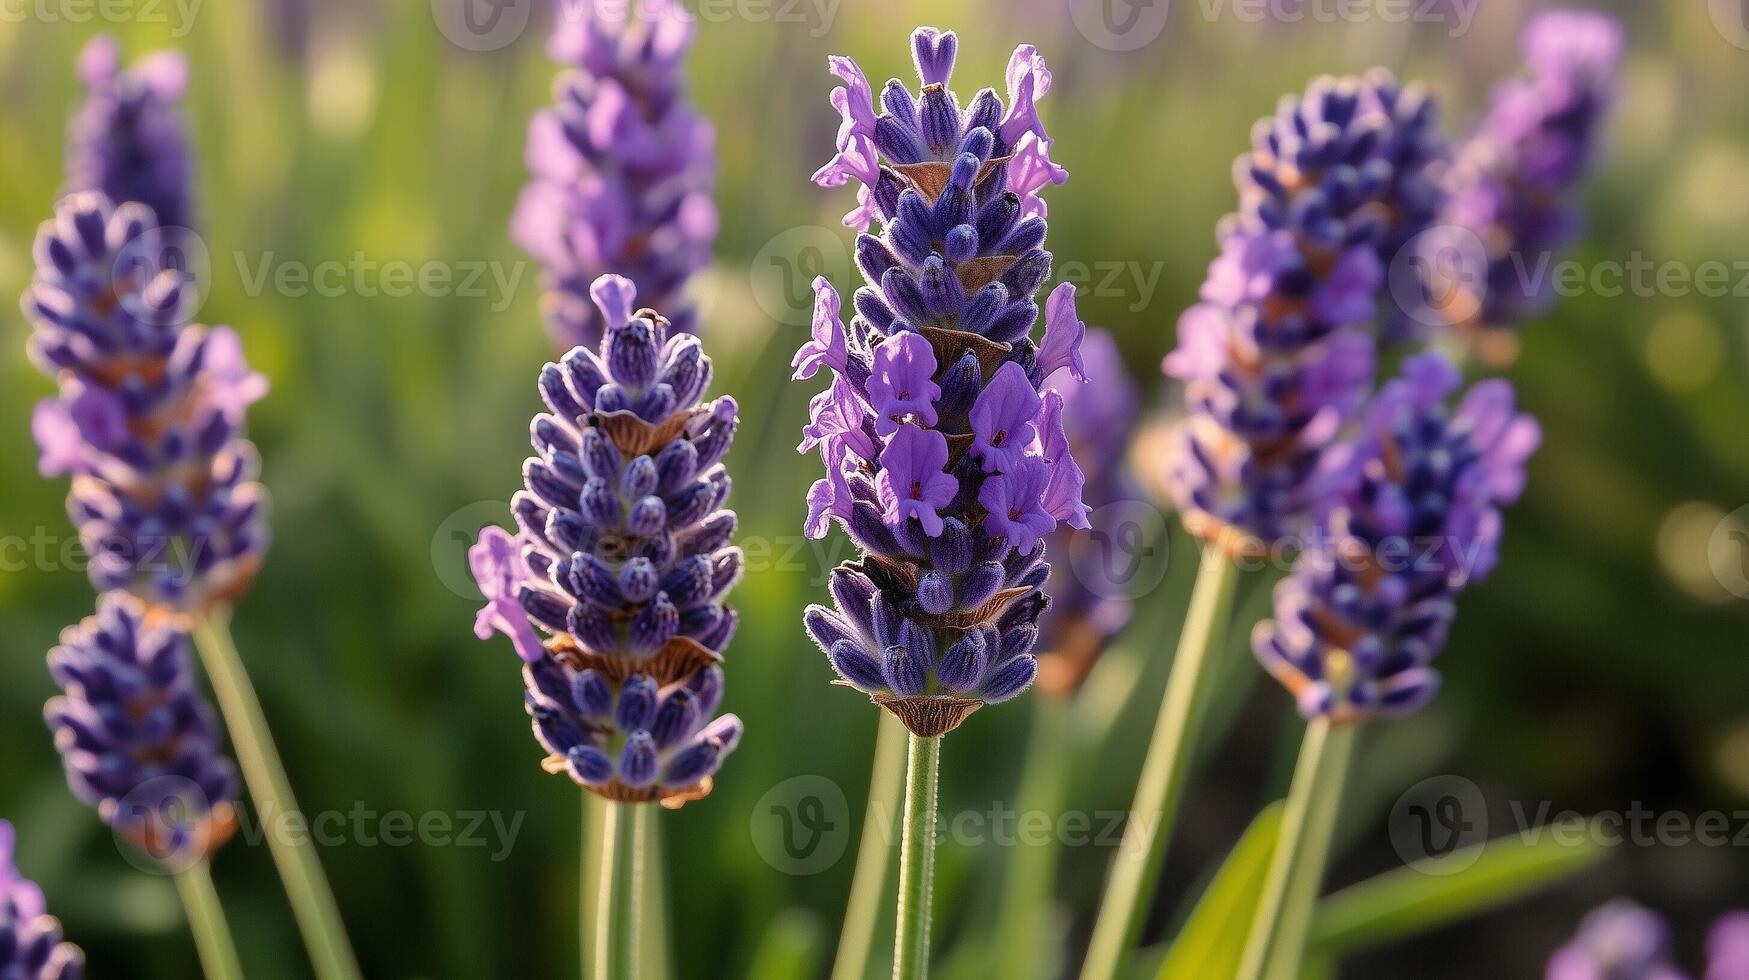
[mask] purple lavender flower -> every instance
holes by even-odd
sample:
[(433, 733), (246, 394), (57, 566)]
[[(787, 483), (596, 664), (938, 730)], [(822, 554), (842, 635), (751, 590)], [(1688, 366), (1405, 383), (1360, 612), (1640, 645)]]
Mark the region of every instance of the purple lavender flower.
[(511, 501), (517, 533), (487, 526), (469, 557), (487, 604), (476, 621), (476, 634), (505, 633), (525, 662), (526, 704), (537, 738), (549, 753), (547, 767), (610, 799), (680, 802), (709, 793), (709, 778), (738, 740), (741, 722), (731, 714), (709, 721), (722, 695), (719, 663), (737, 623), (725, 597), (742, 572), (742, 553), (730, 544), (737, 518), (723, 506), (731, 484), (721, 460), (730, 448), (737, 420), (737, 403), (727, 396), (702, 404), (713, 370), (696, 337), (674, 332), (666, 319), (649, 309), (634, 310), (635, 290), (629, 279), (601, 276), (590, 289), (603, 322), (611, 324), (597, 352), (580, 346), (542, 370), (539, 390), (550, 412), (535, 416), (530, 433), (537, 454), (523, 464), (525, 486)]
[(1626, 900), (1618, 899), (1592, 911), (1584, 918), (1574, 939), (1555, 953), (1548, 963), (1545, 980), (1686, 980), (1686, 975), (1672, 965), (1670, 932), (1667, 923), (1655, 913)]
[(1704, 980), (1749, 980), (1749, 910), (1736, 910), (1721, 915), (1713, 924), (1708, 933), (1707, 943), (1708, 965)]
[(1584, 219), (1573, 196), (1597, 154), (1604, 124), (1615, 96), (1624, 36), (1617, 20), (1593, 11), (1553, 10), (1536, 15), (1526, 25), (1522, 39), (1526, 76), (1498, 86), (1489, 112), (1459, 150), (1444, 181), (1449, 194), (1439, 230), (1425, 245), (1441, 304), (1457, 327), (1467, 330), (1511, 328), (1546, 309), (1553, 297), (1546, 279), (1528, 274), (1545, 257), (1577, 238)]
[(121, 68), (119, 45), (113, 37), (99, 36), (90, 41), (80, 55), (78, 73), (88, 95), (70, 122), (66, 153), (67, 191), (99, 191), (116, 203), (137, 202), (151, 209), (160, 228), (190, 229), (195, 221), (190, 189), (193, 168), (180, 103), (187, 87), (188, 68), (180, 52), (160, 52), (140, 60), (128, 71)]
[(1536, 421), (1515, 411), (1511, 385), (1496, 379), (1476, 384), (1453, 412), (1444, 403), (1460, 382), (1455, 368), (1437, 354), (1407, 359), (1401, 378), (1386, 384), (1367, 411), (1363, 434), (1344, 467), (1345, 477), (1327, 528), (1275, 590), (1275, 620), (1258, 624), (1252, 646), (1262, 665), (1296, 697), (1301, 713), (1346, 722), (1377, 715), (1401, 715), (1417, 709), (1436, 692), (1439, 677), (1430, 664), (1445, 642), (1458, 594), (1493, 569), (1502, 523), (1500, 508), (1515, 500), (1524, 487), (1524, 464), (1540, 440)]
[(84, 956), (77, 947), (62, 941), (60, 922), (47, 914), (43, 893), (34, 883), (22, 877), (14, 863), (15, 831), (9, 822), (0, 819), (0, 976), (22, 980), (78, 980), (84, 974)]
[[(1140, 408), (1140, 392), (1124, 365), (1114, 339), (1103, 330), (1091, 330), (1082, 351), (1087, 383), (1077, 382), (1063, 369), (1046, 380), (1045, 389), (1061, 395), (1063, 426), (1073, 456), (1086, 472), (1083, 499), (1093, 511), (1094, 535), (1113, 530), (1099, 527), (1099, 508), (1116, 502), (1142, 499), (1142, 493), (1129, 477), (1126, 458)], [(1048, 694), (1063, 696), (1078, 689), (1107, 643), (1129, 620), (1132, 605), (1126, 598), (1092, 586), (1063, 561), (1054, 562), (1044, 590), (1052, 597), (1052, 613), (1041, 622), (1039, 687)], [(1047, 540), (1047, 553), (1067, 555), (1072, 529), (1062, 525)]]
[(818, 278), (812, 335), (793, 361), (798, 381), (830, 368), (833, 386), (814, 398), (800, 451), (819, 451), (828, 472), (809, 492), (806, 534), (820, 538), (835, 520), (864, 552), (831, 574), (834, 607), (809, 606), (804, 624), (844, 682), (870, 695), (923, 737), (944, 735), (982, 704), (1008, 700), (1030, 685), (1038, 669), (1031, 651), (1046, 600), (1043, 538), (1064, 522), (1086, 527), (1081, 477), (1063, 431), (1061, 394), (1039, 392), (1043, 379), (1062, 368), (1080, 379), (1083, 324), (1075, 314), (1073, 286), (1059, 285), (1046, 302), (1044, 337), (1035, 345), (1036, 294), (1051, 272), (1041, 189), (1068, 176), (1048, 158), (1051, 142), (1035, 111), (1052, 75), (1031, 45), (1017, 48), (1008, 66), (1006, 100), (987, 87), (963, 104), (949, 86), (958, 48), (955, 34), (920, 27), (911, 39), (921, 90), (915, 94), (895, 78), (883, 88), (877, 113), (872, 88), (853, 60), (833, 56), (828, 69), (844, 83), (830, 98), (842, 119), (835, 156), (813, 178), (823, 188), (859, 181), (859, 205), (845, 220), (859, 231), (855, 257), (867, 283), (854, 293), (854, 315), (847, 326), (837, 291)]
[(1318, 79), (1302, 97), (1284, 97), (1275, 115), (1257, 122), (1251, 151), (1234, 164), (1241, 208), (1220, 225), (1221, 255), (1212, 263), (1198, 303), (1180, 318), (1178, 348), (1165, 360), (1165, 372), (1185, 382), (1189, 418), (1177, 429), (1168, 452), (1168, 485), (1190, 531), (1231, 550), (1256, 549), (1262, 540), (1307, 533), (1329, 501), (1329, 456), (1337, 434), (1370, 392), (1374, 368), (1373, 324), (1384, 298), (1383, 328), (1389, 336), (1407, 313), (1381, 292), (1385, 268), (1402, 245), (1421, 232), (1438, 209), (1439, 195), (1428, 174), (1445, 151), (1437, 134), (1434, 106), (1418, 88), (1400, 88), (1388, 74), (1378, 70), (1362, 78)]
[(510, 222), (513, 239), (543, 265), (543, 308), (550, 332), (561, 349), (598, 346), (604, 330), (617, 324), (601, 320), (586, 291), (597, 277), (614, 270), (629, 276), (650, 304), (667, 312), (674, 331), (692, 332), (696, 316), (679, 296), (688, 278), (708, 262), (718, 219), (710, 194), (715, 169), (713, 128), (684, 100), (681, 65), (694, 31), (691, 17), (674, 0), (643, 0), (634, 4), (586, 0), (564, 0), (547, 52), (568, 69), (555, 83), (556, 105), (536, 113), (529, 126), (526, 159), (532, 175)]
[(43, 476), (73, 475), (68, 508), (90, 558), (89, 576), (97, 590), (126, 589), (152, 604), (186, 612), (233, 599), (252, 581), (268, 542), (263, 516), (264, 490), (254, 482), (259, 463), (253, 446), (240, 435), (246, 407), (266, 392), (266, 380), (248, 369), (234, 331), (186, 324), (186, 310), (193, 289), (176, 270), (159, 265), (162, 244), (150, 210), (136, 202), (115, 207), (96, 191), (69, 194), (39, 231), (35, 247), (36, 275), (21, 304), (34, 329), (28, 346), (34, 363), (60, 386), (58, 395), (38, 403), (33, 420)]
[(101, 597), (96, 615), (62, 633), (61, 642), (49, 655), (49, 670), (64, 694), (49, 701), (44, 712), (74, 794), (145, 853), (173, 867), (183, 861), (208, 858), (235, 830), (236, 773), (233, 764), (221, 754), (214, 714), (194, 679), (186, 636), (162, 623), (154, 625), (141, 604), (119, 592)]

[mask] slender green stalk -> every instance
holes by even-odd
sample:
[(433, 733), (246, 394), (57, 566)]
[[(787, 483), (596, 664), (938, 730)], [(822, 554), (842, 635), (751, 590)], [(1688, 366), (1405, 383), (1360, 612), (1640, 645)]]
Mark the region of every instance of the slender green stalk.
[(202, 859), (174, 876), (195, 942), (206, 980), (242, 980), (244, 975), (232, 936), (206, 861)]
[[(1054, 964), (1046, 963), (1050, 952), (1046, 943), (1058, 918), (1052, 911), (1052, 894), (1060, 842), (1054, 834), (1046, 841), (1018, 839), (1007, 863), (1007, 877), (1003, 885), (995, 941), (997, 976), (1020, 977), (1054, 973)], [(1053, 817), (1059, 812), (1070, 768), (1069, 703), (1063, 698), (1039, 693), (1033, 694), (1033, 717), (1017, 800), (1017, 818), (1020, 827), (1027, 827), (1031, 813), (1042, 813)]]
[(1298, 976), (1317, 895), (1322, 881), (1353, 747), (1354, 725), (1332, 727), (1326, 718), (1318, 718), (1307, 727), (1282, 820), (1280, 835), (1245, 949), (1237, 980), (1292, 980)]
[(634, 980), (638, 977), (639, 917), (643, 881), (642, 852), (642, 821), (636, 812), (639, 803), (610, 802), (606, 808), (601, 835), (602, 870), (595, 926), (595, 980)]
[(909, 739), (901, 849), (893, 980), (923, 980), (928, 974), (929, 948), (935, 841), (938, 805), (937, 794), (940, 738), (923, 738), (911, 733)]
[(361, 976), (332, 891), (308, 834), (293, 832), (291, 827), (305, 825), (260, 703), (232, 639), (227, 614), (217, 613), (196, 619), (193, 632), (196, 643), (228, 727), (233, 747), (317, 976), (321, 980), (360, 980)]
[(831, 974), (832, 980), (863, 980), (866, 976), (892, 855), (893, 817), (898, 812), (907, 733), (902, 724), (888, 712), (880, 711), (867, 806), (842, 930)]
[(1223, 644), (1238, 577), (1238, 567), (1216, 548), (1205, 548), (1154, 733), (1143, 766), (1123, 839), (1113, 861), (1081, 980), (1114, 980), (1125, 955), (1137, 942), (1163, 862), (1194, 752), (1194, 746), (1213, 672), (1207, 669), (1210, 658)]
[(601, 876), (603, 867), (601, 833), (606, 820), (606, 810), (611, 804), (593, 793), (582, 792), (583, 803), (580, 825), (579, 923), (580, 951), (583, 978), (594, 976), (594, 930), (599, 912), (597, 900), (602, 888)]
[(643, 922), (639, 941), (643, 952), (642, 967), (646, 980), (667, 980), (670, 972), (668, 938), (670, 927), (665, 860), (661, 836), (661, 824), (658, 818), (659, 808), (655, 806), (640, 806), (637, 811), (640, 820), (641, 850), (645, 864), (642, 910)]

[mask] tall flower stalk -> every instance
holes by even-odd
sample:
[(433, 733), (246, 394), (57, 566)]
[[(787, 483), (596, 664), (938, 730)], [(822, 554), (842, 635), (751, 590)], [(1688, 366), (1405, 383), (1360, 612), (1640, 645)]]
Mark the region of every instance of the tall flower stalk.
[(63, 941), (60, 922), (47, 913), (43, 893), (35, 883), (23, 877), (14, 864), (15, 832), (11, 823), (0, 819), (0, 976), (17, 977), (21, 980), (79, 980), (84, 974), (84, 955), (78, 947)]
[(598, 276), (614, 272), (630, 279), (647, 304), (665, 312), (672, 330), (692, 333), (697, 316), (681, 297), (688, 278), (708, 263), (718, 218), (711, 196), (715, 167), (713, 127), (686, 100), (681, 69), (693, 36), (694, 18), (675, 0), (642, 0), (632, 3), (597, 0), (561, 0), (547, 50), (566, 70), (555, 82), (555, 104), (534, 114), (527, 133), (526, 161), (531, 174), (510, 222), (513, 239), (542, 264), (543, 314), (556, 346), (564, 352), (579, 344), (594, 350), (611, 324), (602, 320), (587, 291)]
[(469, 553), (472, 570), (487, 602), (475, 624), (479, 638), (505, 633), (523, 662), (525, 707), (546, 756), (542, 767), (609, 801), (601, 843), (601, 878), (596, 923), (585, 923), (584, 949), (594, 949), (596, 977), (636, 977), (638, 895), (643, 873), (637, 806), (656, 802), (669, 809), (710, 794), (713, 775), (739, 741), (742, 722), (732, 713), (714, 717), (723, 696), (722, 652), (733, 637), (737, 619), (725, 598), (742, 573), (742, 552), (731, 544), (737, 517), (724, 506), (731, 484), (722, 460), (732, 442), (739, 412), (733, 397), (704, 401), (713, 369), (696, 338), (674, 331), (660, 313), (634, 307), (635, 287), (622, 276), (601, 276), (590, 289), (603, 322), (610, 324), (598, 351), (579, 346), (541, 371), (539, 389), (548, 411), (535, 417), (529, 430), (536, 454), (523, 464), (524, 487), (510, 501), (516, 533), (489, 525)]
[[(193, 631), (258, 812), (276, 825), (302, 820), (257, 698), (228, 633), (228, 608), (247, 590), (260, 566), (268, 541), (257, 453), (241, 433), (247, 407), (266, 392), (266, 380), (248, 369), (235, 331), (192, 324), (195, 286), (177, 266), (191, 232), (190, 157), (177, 102), (186, 85), (186, 66), (178, 54), (158, 54), (124, 72), (114, 42), (102, 37), (87, 47), (80, 64), (89, 95), (69, 129), (68, 194), (40, 230), (35, 244), (36, 275), (21, 304), (32, 325), (31, 360), (58, 385), (58, 394), (39, 403), (32, 419), (43, 476), (72, 475), (68, 509), (89, 557), (89, 576), (97, 590), (129, 592), (177, 629)], [(350, 980), (359, 974), (329, 884), (305, 835), (272, 831), (266, 835), (317, 972), (325, 980)]]
[(836, 154), (813, 178), (824, 188), (859, 181), (858, 205), (844, 220), (859, 231), (854, 253), (866, 283), (855, 292), (852, 321), (844, 323), (840, 295), (826, 279), (817, 279), (812, 337), (795, 355), (796, 380), (830, 369), (833, 384), (814, 398), (800, 451), (818, 451), (828, 472), (809, 491), (806, 534), (817, 539), (839, 523), (862, 552), (830, 575), (833, 606), (809, 606), (803, 624), (844, 684), (868, 695), (909, 729), (894, 977), (926, 976), (940, 739), (982, 706), (1015, 698), (1034, 681), (1039, 616), (1048, 604), (1043, 539), (1064, 522), (1087, 527), (1081, 473), (1070, 454), (1060, 394), (1039, 389), (1061, 367), (1081, 376), (1080, 345), (1086, 329), (1075, 314), (1073, 286), (1063, 284), (1047, 300), (1043, 341), (1031, 339), (1040, 314), (1034, 297), (1051, 272), (1041, 189), (1068, 177), (1049, 157), (1050, 142), (1034, 105), (1050, 89), (1051, 75), (1033, 46), (1017, 47), (1007, 69), (1007, 99), (986, 87), (965, 103), (948, 87), (958, 48), (954, 33), (919, 27), (910, 40), (921, 91), (891, 79), (881, 93), (879, 114), (866, 76), (850, 58), (832, 57), (828, 69), (844, 83), (830, 97), (841, 118)]
[(1274, 591), (1274, 618), (1257, 625), (1252, 645), (1263, 667), (1292, 694), (1309, 727), (1239, 975), (1240, 980), (1291, 980), (1299, 975), (1310, 915), (1321, 882), (1357, 724), (1376, 717), (1399, 717), (1416, 711), (1436, 693), (1439, 678), (1431, 663), (1445, 644), (1459, 594), (1494, 568), (1502, 525), (1501, 509), (1519, 497), (1525, 483), (1524, 464), (1540, 440), (1536, 421), (1516, 411), (1512, 387), (1501, 379), (1479, 382), (1451, 409), (1446, 403), (1461, 381), (1455, 368), (1439, 354), (1423, 354), (1405, 360), (1401, 377), (1385, 385), (1368, 409), (1361, 434), (1343, 462), (1326, 530)]
[(1482, 345), (1485, 356), (1509, 356), (1516, 345), (1510, 331), (1547, 308), (1553, 298), (1548, 277), (1535, 272), (1582, 231), (1584, 220), (1574, 195), (1597, 157), (1608, 112), (1614, 102), (1623, 41), (1622, 27), (1613, 17), (1592, 11), (1550, 10), (1531, 17), (1522, 34), (1525, 74), (1498, 86), (1490, 108), (1472, 134), (1462, 142), (1443, 181), (1449, 196), (1436, 234), (1429, 236), (1427, 267), (1434, 275), (1433, 289), (1443, 311), (1463, 338)]
[(1204, 542), (1203, 558), (1160, 713), (1140, 776), (1123, 846), (1114, 858), (1083, 974), (1089, 980), (1110, 980), (1137, 941), (1181, 801), (1208, 682), (1208, 661), (1223, 644), (1238, 574), (1235, 557), (1264, 554), (1272, 543), (1306, 537), (1330, 503), (1332, 466), (1339, 435), (1364, 402), (1374, 377), (1375, 336), (1417, 312), (1417, 294), (1384, 296), (1385, 268), (1437, 213), (1437, 191), (1429, 175), (1443, 153), (1433, 105), (1417, 86), (1402, 87), (1382, 69), (1361, 77), (1319, 78), (1301, 96), (1284, 96), (1275, 114), (1255, 124), (1252, 149), (1233, 166), (1241, 207), (1219, 227), (1221, 255), (1212, 262), (1198, 303), (1180, 318), (1177, 349), (1165, 360), (1165, 372), (1185, 383), (1186, 413), (1168, 447), (1167, 484), (1187, 530)]
[(209, 875), (208, 864), (238, 825), (233, 805), (237, 787), (236, 768), (220, 752), (216, 719), (194, 677), (187, 637), (178, 630), (148, 622), (146, 607), (123, 593), (109, 593), (100, 600), (97, 615), (66, 631), (49, 657), (50, 672), (64, 692), (44, 708), (73, 793), (147, 857), (176, 879), (208, 980), (242, 977), (235, 946)]

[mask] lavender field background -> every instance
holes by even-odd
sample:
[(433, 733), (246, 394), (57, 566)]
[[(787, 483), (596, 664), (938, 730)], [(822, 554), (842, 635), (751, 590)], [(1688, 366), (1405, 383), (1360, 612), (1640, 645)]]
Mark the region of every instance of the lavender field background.
[[(199, 214), (210, 261), (202, 320), (233, 325), (274, 390), (250, 415), (272, 497), (273, 551), (234, 625), (306, 811), (345, 815), (345, 841), (322, 852), (366, 974), (373, 977), (573, 976), (576, 965), (577, 787), (540, 771), (510, 652), (475, 640), (465, 548), (518, 485), (538, 366), (552, 355), (537, 309), (536, 265), (510, 242), (505, 226), (522, 183), (526, 117), (550, 98), (544, 3), (509, 43), (475, 51), (441, 29), (448, 3), (207, 0), (188, 18), (41, 16), (0, 19), (0, 295), (17, 296), (30, 280), (30, 239), (56, 197), (77, 52), (94, 33), (116, 33), (130, 56), (168, 46), (188, 55)], [(1056, 73), (1045, 115), (1070, 178), (1049, 203), (1057, 275), (1078, 281), (1083, 318), (1114, 333), (1157, 421), (1179, 402), (1158, 367), (1215, 251), (1212, 227), (1234, 201), (1229, 169), (1256, 119), (1314, 75), (1384, 65), (1437, 91), (1457, 135), (1517, 65), (1516, 35), (1533, 3), (1429, 4), (1424, 22), (1311, 16), (1341, 5), (1275, 4), (1255, 23), (1236, 1), (1180, 0), (1155, 38), (1126, 52), (1062, 0), (738, 4), (701, 17), (689, 71), (693, 98), (718, 129), (720, 230), (713, 264), (694, 289), (720, 390), (741, 400), (743, 429), (729, 462), (749, 563), (726, 703), (748, 726), (709, 799), (663, 817), (671, 977), (822, 977), (850, 885), (876, 715), (832, 677), (798, 621), (849, 544), (802, 540), (803, 496), (819, 465), (793, 451), (809, 392), (788, 382), (790, 354), (805, 336), (814, 274), (850, 285), (848, 196), (807, 182), (833, 148), (827, 53), (855, 54), (874, 79), (909, 73), (902, 40), (915, 22), (959, 31), (962, 78), (997, 80), (1015, 43), (1036, 43)], [(1594, 4), (1623, 18), (1630, 40), (1607, 154), (1584, 193), (1591, 229), (1570, 256), (1578, 286), (1526, 328), (1509, 376), (1545, 433), (1493, 579), (1469, 594), (1443, 663), (1447, 689), (1426, 712), (1363, 737), (1331, 886), (1400, 866), (1392, 810), (1405, 786), (1449, 774), (1481, 788), (1494, 836), (1541, 811), (1720, 813), (1749, 828), (1749, 151), (1749, 28), (1732, 3)], [(20, 857), (100, 976), (187, 978), (197, 969), (170, 881), (137, 871), (104, 826), (69, 795), (40, 714), (52, 686), (42, 656), (91, 603), (63, 510), (63, 484), (37, 478), (29, 408), (49, 388), (23, 355), (28, 326), (15, 314), (0, 321), (0, 814), (19, 825)], [(1737, 846), (1623, 844), (1587, 873), (1526, 902), (1348, 959), (1341, 977), (1534, 977), (1586, 908), (1624, 894), (1669, 914), (1690, 961), (1713, 914), (1749, 904), (1749, 836)], [(1223, 663), (1218, 736), (1191, 790), (1148, 939), (1166, 937), (1260, 805), (1284, 791), (1301, 725), (1244, 646), (1266, 600), (1267, 576), (1249, 577)], [(1168, 561), (1074, 708), (1079, 745), (1070, 806), (1098, 820), (1127, 807), (1195, 568), (1195, 549), (1158, 502)], [(945, 840), (937, 875), (937, 976), (980, 977), (1012, 843)], [(214, 865), (251, 977), (304, 976), (297, 940), (266, 849), (238, 840)], [(944, 746), (943, 816), (1014, 805), (1027, 707), (981, 713)], [(845, 853), (804, 875), (761, 854), (788, 779), (821, 776), (842, 791), (847, 810), (824, 834)], [(1110, 847), (1095, 843), (1065, 850), (1055, 898), (1064, 962), (1084, 946)], [(482, 813), (479, 845), (385, 842), (388, 812), (464, 826)], [(415, 270), (406, 290), (383, 277), (390, 266)]]

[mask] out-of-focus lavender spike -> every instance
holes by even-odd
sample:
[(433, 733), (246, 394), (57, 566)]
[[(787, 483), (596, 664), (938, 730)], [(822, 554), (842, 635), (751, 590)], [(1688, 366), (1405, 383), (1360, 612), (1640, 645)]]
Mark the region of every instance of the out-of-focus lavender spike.
[(49, 655), (49, 670), (64, 694), (49, 701), (44, 712), (74, 794), (149, 856), (178, 871), (187, 862), (209, 858), (234, 832), (237, 777), (233, 764), (221, 753), (215, 715), (194, 678), (186, 636), (166, 625), (150, 623), (145, 608), (126, 594), (112, 593), (100, 598), (97, 615), (63, 632), (60, 644)]
[(79, 57), (79, 76), (87, 96), (69, 124), (66, 154), (66, 191), (98, 191), (119, 204), (134, 201), (151, 209), (159, 226), (170, 229), (192, 229), (195, 219), (191, 192), (192, 160), (180, 103), (187, 88), (188, 64), (179, 52), (156, 52), (124, 70), (117, 41), (107, 34), (90, 40)]
[(77, 947), (63, 941), (60, 922), (47, 913), (43, 894), (36, 884), (21, 875), (14, 864), (16, 839), (12, 824), (0, 819), (0, 976), (22, 980), (79, 980), (84, 974), (84, 955)]
[(685, 99), (682, 72), (684, 56), (692, 40), (693, 19), (676, 0), (606, 3), (601, 0), (562, 0), (547, 51), (567, 69), (555, 82), (555, 104), (534, 114), (528, 130), (526, 159), (531, 175), (511, 219), (512, 238), (543, 265), (543, 313), (559, 350), (579, 345), (593, 349), (613, 323), (603, 320), (589, 296), (590, 283), (610, 272), (630, 277), (649, 306), (663, 310), (673, 331), (694, 332), (696, 314), (681, 298), (687, 279), (708, 263), (718, 221), (710, 193), (715, 171), (714, 129)]
[(1401, 377), (1386, 384), (1367, 411), (1362, 437), (1351, 446), (1327, 529), (1307, 549), (1274, 593), (1274, 619), (1257, 625), (1252, 646), (1262, 665), (1294, 695), (1305, 717), (1326, 716), (1339, 723), (1412, 713), (1437, 691), (1438, 674), (1430, 665), (1444, 645), (1459, 593), (1493, 570), (1502, 526), (1501, 509), (1519, 496), (1525, 483), (1524, 465), (1541, 438), (1535, 420), (1516, 411), (1511, 385), (1498, 379), (1477, 383), (1452, 411), (1445, 403), (1460, 382), (1455, 368), (1438, 354), (1408, 358)]

